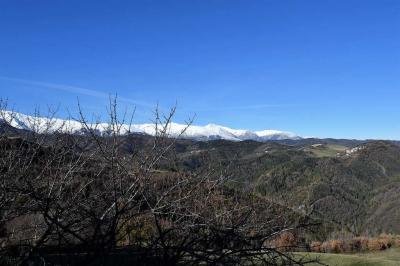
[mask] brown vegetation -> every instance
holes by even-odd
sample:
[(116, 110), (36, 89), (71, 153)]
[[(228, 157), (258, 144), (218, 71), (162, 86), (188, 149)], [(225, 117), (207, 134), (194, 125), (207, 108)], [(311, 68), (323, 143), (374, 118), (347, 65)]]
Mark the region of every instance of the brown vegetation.
[(296, 235), (292, 232), (285, 232), (281, 234), (272, 242), (274, 247), (281, 251), (290, 251), (297, 247), (298, 247), (298, 241)]
[(336, 239), (323, 242), (315, 241), (310, 243), (310, 248), (312, 252), (317, 252), (348, 253), (358, 252), (375, 251), (379, 251), (387, 249), (393, 247), (400, 247), (400, 236), (396, 235), (386, 234), (382, 234), (377, 237), (369, 237), (361, 236), (345, 239), (340, 240)]

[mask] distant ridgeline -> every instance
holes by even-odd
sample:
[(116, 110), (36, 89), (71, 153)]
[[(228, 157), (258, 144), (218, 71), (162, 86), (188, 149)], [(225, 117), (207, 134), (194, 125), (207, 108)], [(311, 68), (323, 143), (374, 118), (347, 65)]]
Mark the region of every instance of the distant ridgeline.
[[(172, 137), (178, 137), (188, 139), (204, 141), (221, 139), (234, 141), (253, 140), (258, 141), (281, 140), (299, 140), (302, 138), (293, 133), (275, 130), (264, 130), (260, 131), (238, 130), (214, 124), (210, 124), (203, 126), (180, 124), (171, 122), (168, 126), (168, 134)], [(30, 130), (32, 129), (46, 131), (55, 131), (62, 127), (62, 131), (75, 134), (85, 134), (87, 129), (78, 121), (71, 119), (65, 119), (42, 117), (40, 115), (32, 116), (26, 115), (19, 113), (7, 111), (1, 111), (0, 119), (6, 120), (14, 127), (18, 129)], [(121, 124), (120, 134), (123, 135), (134, 133), (145, 134), (154, 136), (156, 131), (156, 124)], [(99, 135), (107, 135), (110, 131), (110, 124), (102, 122), (96, 123), (92, 122), (89, 126)]]

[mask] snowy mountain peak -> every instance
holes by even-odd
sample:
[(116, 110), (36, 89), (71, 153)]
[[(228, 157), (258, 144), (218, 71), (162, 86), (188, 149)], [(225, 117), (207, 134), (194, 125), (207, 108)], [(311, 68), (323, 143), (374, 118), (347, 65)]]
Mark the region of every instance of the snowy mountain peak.
[(264, 138), (277, 140), (286, 139), (300, 139), (300, 137), (295, 134), (291, 132), (280, 131), (276, 130), (264, 130), (260, 131), (256, 131), (255, 134), (257, 134), (260, 138)]
[[(169, 126), (169, 134), (173, 137), (179, 137), (197, 140), (210, 140), (221, 139), (235, 141), (251, 140), (260, 141), (292, 139), (302, 139), (294, 133), (289, 132), (274, 130), (253, 131), (242, 129), (235, 129), (215, 124), (208, 124), (204, 126), (190, 125), (182, 135), (181, 133), (186, 129), (187, 125), (172, 122)], [(19, 113), (13, 113), (6, 111), (1, 111), (0, 120), (5, 120), (12, 126), (19, 129), (30, 130), (35, 130), (39, 132), (63, 130), (65, 132), (77, 134), (81, 134), (85, 132), (83, 125), (76, 121), (59, 119), (52, 119), (41, 117), (37, 117), (26, 115)], [(126, 125), (121, 126), (121, 134), (126, 134), (130, 132), (137, 133), (141, 133), (151, 135), (155, 135), (156, 130), (154, 124), (134, 124), (130, 127)], [(89, 125), (101, 134), (107, 134), (110, 125), (106, 123)]]

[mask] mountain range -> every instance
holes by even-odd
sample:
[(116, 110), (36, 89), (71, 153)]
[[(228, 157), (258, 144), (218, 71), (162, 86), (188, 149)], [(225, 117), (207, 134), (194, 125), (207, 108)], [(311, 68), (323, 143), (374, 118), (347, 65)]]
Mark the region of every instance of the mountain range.
[[(216, 140), (218, 139), (234, 141), (253, 140), (258, 141), (283, 140), (298, 140), (303, 139), (299, 136), (290, 132), (275, 130), (269, 130), (253, 131), (241, 129), (236, 129), (214, 124), (209, 124), (204, 126), (192, 125), (181, 124), (173, 122), (169, 124), (168, 132), (171, 137), (178, 137), (196, 140)], [(58, 130), (75, 134), (84, 134), (86, 130), (82, 123), (78, 121), (70, 119), (64, 119), (25, 115), (21, 113), (6, 111), (1, 111), (0, 119), (5, 121), (12, 126), (18, 129), (33, 130), (40, 132), (53, 132)], [(146, 123), (144, 124), (122, 124), (120, 132), (122, 136), (130, 133), (138, 133), (150, 135), (155, 135), (156, 129), (155, 124)], [(88, 126), (101, 135), (106, 135), (110, 130), (110, 124), (106, 123), (93, 123)]]

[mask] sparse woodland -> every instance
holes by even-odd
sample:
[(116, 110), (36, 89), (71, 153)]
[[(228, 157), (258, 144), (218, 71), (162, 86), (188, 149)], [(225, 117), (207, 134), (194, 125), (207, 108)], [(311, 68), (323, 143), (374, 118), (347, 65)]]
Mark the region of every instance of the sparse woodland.
[[(177, 137), (169, 136), (168, 128), (175, 112), (174, 108), (165, 116), (156, 109), (154, 118), (155, 136), (146, 138), (146, 144), (140, 143), (128, 133), (121, 134), (122, 126), (132, 124), (132, 117), (127, 112), (119, 118), (116, 99), (111, 99), (108, 109), (109, 127), (106, 134), (101, 135), (97, 133), (95, 121), (87, 121), (83, 110), (79, 107), (80, 115), (74, 119), (83, 125), (84, 134), (70, 134), (66, 131), (67, 125), (54, 123), (55, 112), (48, 112), (46, 125), (32, 119), (31, 130), (15, 130), (10, 124), (12, 116), (2, 114), (0, 145), (0, 230), (1, 264), (50, 265), (74, 264), (89, 265), (139, 265), (241, 265), (303, 265), (314, 261), (291, 255), (289, 251), (302, 248), (303, 242), (291, 239), (290, 235), (299, 234), (314, 224), (304, 215), (288, 211), (282, 206), (251, 193), (244, 193), (226, 185), (231, 176), (229, 164), (221, 170), (210, 167), (191, 172), (173, 170)], [(7, 102), (2, 101), (0, 110), (8, 110)], [(172, 165), (170, 170), (166, 170), (166, 165)]]

